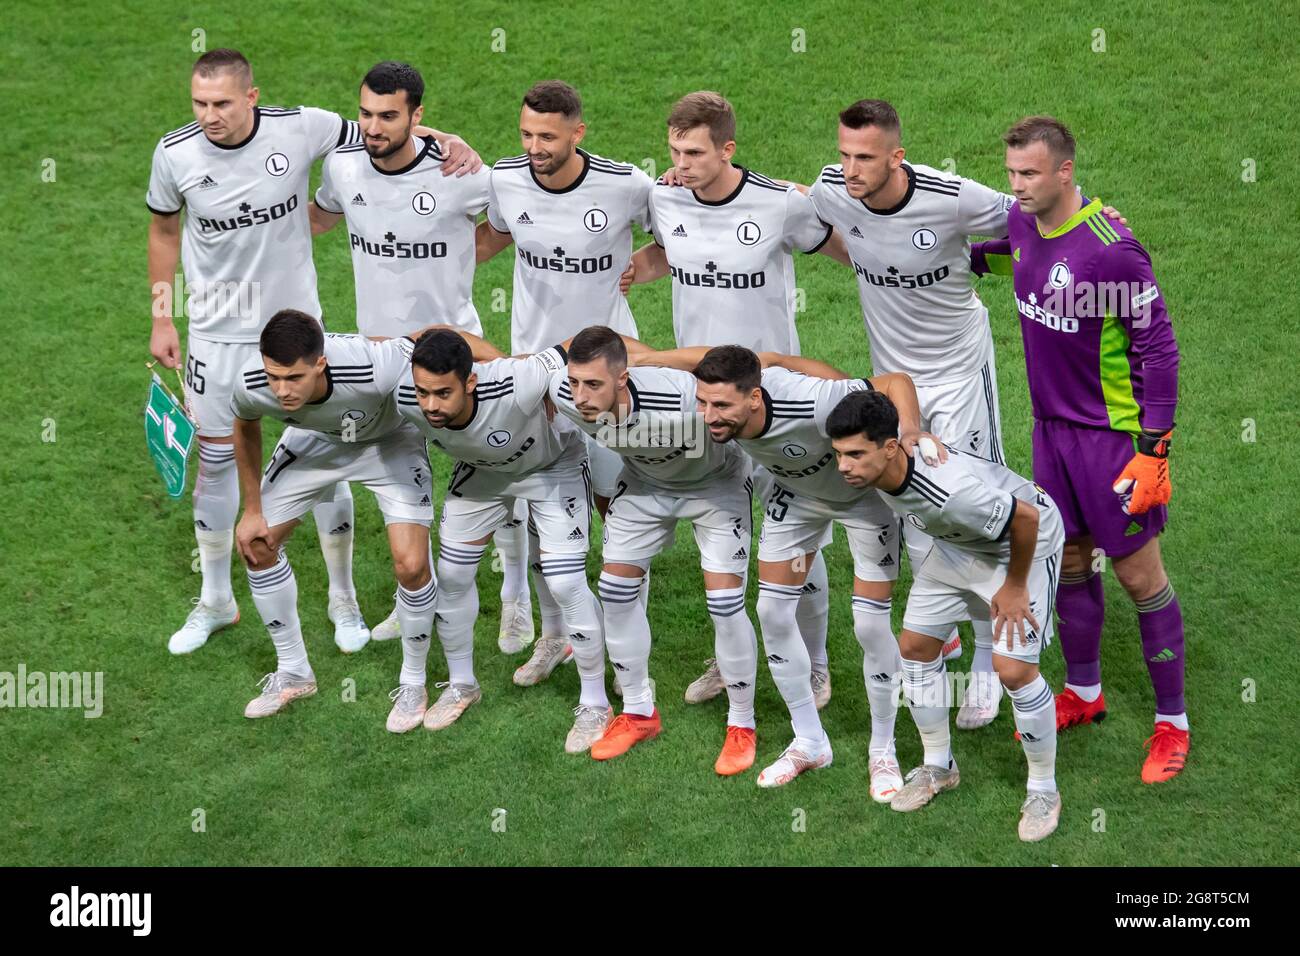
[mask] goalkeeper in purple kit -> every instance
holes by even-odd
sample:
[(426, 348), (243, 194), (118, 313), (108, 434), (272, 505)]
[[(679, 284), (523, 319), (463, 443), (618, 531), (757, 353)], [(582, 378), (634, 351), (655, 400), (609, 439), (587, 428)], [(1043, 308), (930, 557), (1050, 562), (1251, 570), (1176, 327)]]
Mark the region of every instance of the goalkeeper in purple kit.
[(1065, 690), (1057, 696), (1057, 730), (1102, 720), (1106, 713), (1100, 673), (1100, 643), (1104, 611), (1103, 586), (1092, 565), (1095, 549), (1113, 561), (1115, 574), (1136, 605), (1142, 646), (1156, 698), (1155, 726), (1142, 772), (1144, 783), (1165, 782), (1183, 770), (1190, 741), (1184, 701), (1184, 636), (1180, 606), (1162, 564), (1158, 536), (1165, 526), (1171, 489), (1168, 462), (1177, 399), (1178, 347), (1147, 252), (1126, 227), (1103, 216), (1101, 202), (1080, 196), (1074, 184), (1075, 139), (1060, 121), (1037, 115), (1020, 121), (1005, 134), (1007, 175), (1019, 206), (1008, 211), (1008, 238), (972, 246), (974, 273), (1013, 273), (1016, 303), (1021, 323), (1033, 416), (1033, 476), (1061, 509), (1066, 537), (1057, 603), (1067, 673)]

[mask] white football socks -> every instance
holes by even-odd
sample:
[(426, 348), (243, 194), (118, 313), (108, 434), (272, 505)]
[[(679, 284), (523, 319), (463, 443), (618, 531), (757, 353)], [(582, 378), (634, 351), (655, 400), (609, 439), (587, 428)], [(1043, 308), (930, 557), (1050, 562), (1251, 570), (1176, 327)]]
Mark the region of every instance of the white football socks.
[(651, 634), (646, 611), (640, 600), (641, 580), (613, 575), (602, 571), (598, 589), (604, 617), (604, 629), (607, 652), (618, 674), (617, 678), (623, 691), (623, 713), (650, 717), (654, 711), (653, 693), (650, 686), (648, 668), (651, 645)]
[(715, 653), (719, 672), (725, 684), (729, 703), (727, 725), (753, 729), (755, 725), (754, 705), (757, 659), (757, 640), (753, 625), (745, 610), (746, 588), (743, 582), (738, 588), (706, 590), (706, 603), (715, 628)]
[(341, 597), (355, 601), (356, 597), (352, 574), (352, 560), (354, 529), (354, 506), (350, 488), (346, 482), (339, 482), (334, 501), (318, 504), (312, 509), (321, 548), (329, 579), (329, 593), (331, 597)]
[(1054, 694), (1040, 673), (1034, 680), (1016, 690), (1007, 689), (1013, 703), (1014, 719), (1028, 763), (1028, 790), (1050, 792), (1057, 790), (1054, 774), (1056, 747), (1056, 711)]
[(948, 769), (952, 762), (949, 716), (950, 703), (948, 694), (945, 663), (940, 655), (933, 661), (926, 662), (901, 659), (903, 679), (903, 691), (922, 740), (924, 751), (923, 763)]
[(422, 587), (410, 592), (399, 583), (396, 608), (400, 626), (403, 655), (399, 684), (404, 685), (425, 686), (427, 678), (427, 658), (431, 641), (437, 596), (437, 579), (433, 577)]
[(212, 607), (224, 607), (233, 597), (231, 586), (231, 558), (233, 543), (233, 530), (238, 513), (239, 489), (233, 445), (199, 441), (199, 467), (192, 495), (195, 532), (198, 547), (202, 579), (201, 602)]
[(811, 666), (826, 669), (828, 665), (827, 642), (830, 599), (827, 569), (823, 553), (817, 551), (804, 584), (796, 615), (798, 628), (808, 653)]
[(437, 602), (437, 632), (447, 660), (451, 683), (473, 686), (477, 684), (473, 668), (473, 649), (474, 627), (479, 611), (479, 598), (475, 581), (477, 567), (485, 551), (485, 546), (441, 541), (437, 569), (439, 592)]
[(540, 562), (542, 573), (551, 594), (561, 608), (565, 629), (559, 633), (567, 635), (581, 682), (580, 704), (604, 708), (609, 706), (605, 685), (605, 661), (604, 632), (601, 609), (587, 583), (585, 553), (564, 555), (545, 555)]
[(757, 609), (765, 652), (772, 677), (789, 711), (796, 736), (811, 741), (821, 741), (824, 735), (811, 686), (811, 662), (797, 622), (797, 607), (802, 595), (801, 587), (764, 582), (760, 579)]
[(276, 649), (278, 671), (304, 678), (313, 676), (302, 635), (297, 609), (297, 585), (292, 569), (282, 548), (275, 566), (261, 571), (248, 570), (248, 581), (254, 602)]
[(882, 601), (854, 595), (852, 599), (852, 610), (855, 636), (863, 650), (863, 666), (864, 680), (870, 708), (872, 727), (869, 752), (874, 755), (891, 752), (894, 748), (894, 739), (898, 700), (897, 690), (902, 666), (897, 641), (892, 631), (891, 618), (892, 601), (888, 599)]

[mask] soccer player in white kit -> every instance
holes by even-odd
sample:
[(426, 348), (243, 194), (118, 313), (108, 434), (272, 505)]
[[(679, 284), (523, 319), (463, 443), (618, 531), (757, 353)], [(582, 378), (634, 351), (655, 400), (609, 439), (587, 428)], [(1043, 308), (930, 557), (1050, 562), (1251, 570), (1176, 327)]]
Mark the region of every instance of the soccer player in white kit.
[(843, 397), (855, 391), (879, 389), (894, 399), (901, 412), (900, 439), (909, 452), (922, 437), (916, 393), (908, 377), (898, 372), (870, 379), (852, 378), (834, 367), (815, 360), (769, 352), (758, 355), (739, 345), (637, 355), (635, 364), (663, 364), (692, 371), (697, 381), (697, 397), (713, 442), (734, 442), (773, 476), (772, 489), (765, 503), (759, 542), (759, 618), (770, 672), (790, 711), (795, 738), (779, 759), (759, 775), (759, 786), (783, 786), (804, 771), (829, 766), (833, 755), (810, 690), (810, 658), (798, 627), (796, 609), (811, 562), (833, 521), (845, 526), (854, 563), (853, 614), (855, 636), (863, 650), (863, 675), (872, 716), (869, 752), (870, 795), (878, 802), (888, 803), (903, 783), (893, 744), (900, 659), (890, 621), (892, 587), (897, 577), (900, 539), (897, 520), (874, 492), (849, 486), (840, 477), (825, 426), (827, 416)]
[[(579, 147), (586, 134), (581, 99), (576, 89), (560, 81), (545, 81), (532, 86), (523, 98), (519, 124), (523, 154), (498, 161), (491, 171), (488, 219), (478, 227), (480, 263), (513, 243), (516, 250), (513, 274), (510, 347), (513, 354), (532, 354), (569, 339), (586, 326), (601, 324), (634, 338), (638, 327), (617, 283), (632, 254), (633, 226), (648, 227), (651, 180), (640, 168), (591, 153)], [(622, 466), (619, 456), (593, 442), (588, 443), (595, 503), (603, 515)], [(557, 603), (551, 599), (537, 564), (538, 537), (530, 532), (529, 549), (544, 638), (563, 637), (565, 625)], [(536, 658), (528, 665), (540, 671), (553, 667), (554, 660)], [(527, 602), (527, 583), (521, 582), (521, 601)], [(553, 640), (544, 642), (548, 649), (565, 646)]]
[(694, 376), (676, 369), (628, 367), (628, 343), (610, 328), (597, 326), (582, 330), (569, 344), (566, 376), (557, 376), (550, 394), (555, 407), (587, 434), (620, 455), (625, 463), (605, 518), (599, 593), (603, 606), (607, 650), (623, 692), (623, 710), (589, 751), (594, 759), (607, 760), (625, 753), (637, 743), (656, 737), (662, 728), (648, 671), (651, 642), (650, 624), (640, 596), (642, 579), (654, 556), (672, 545), (677, 522), (690, 521), (699, 547), (707, 606), (715, 628), (715, 651), (727, 688), (729, 707), (724, 744), (714, 767), (719, 775), (737, 775), (752, 766), (755, 753), (754, 688), (757, 660), (756, 634), (745, 610), (745, 589), (752, 532), (752, 491), (747, 458), (733, 445), (717, 445), (708, 438), (697, 408)]
[[(424, 82), (419, 72), (408, 64), (385, 60), (369, 70), (360, 84), (359, 123), (363, 141), (341, 145), (324, 158), (321, 184), (309, 209), (313, 234), (325, 233), (345, 219), (354, 273), (357, 329), (366, 336), (385, 337), (413, 334), (438, 321), (481, 334), (481, 323), (472, 300), (476, 217), (487, 208), (488, 169), (482, 168), (462, 176), (448, 177), (443, 172), (444, 152), (434, 136), (414, 134), (423, 117)], [(371, 632), (374, 640), (388, 640), (401, 636), (397, 608)], [(515, 630), (524, 619), (531, 631), (531, 614), (518, 619), (513, 607), (504, 606), (503, 632)], [(514, 602), (518, 585), (502, 589), (503, 602)], [(513, 530), (519, 539), (515, 552), (523, 551), (523, 527)], [(527, 572), (523, 567), (515, 568), (517, 579)]]
[[(443, 507), (440, 528), (438, 629), (451, 672), (443, 695), (424, 717), (427, 729), (445, 728), (482, 696), (473, 672), (473, 632), (479, 606), (474, 577), (488, 543), (519, 500), (525, 502), (541, 541), (540, 566), (549, 590), (561, 607), (567, 634), (557, 639), (572, 647), (581, 682), (581, 695), (564, 748), (570, 753), (583, 753), (602, 735), (613, 716), (605, 691), (602, 612), (586, 581), (590, 498), (586, 445), (581, 433), (565, 418), (548, 419), (544, 402), (553, 381), (565, 369), (566, 353), (559, 345), (522, 359), (505, 357), (487, 362), (473, 363), (470, 345), (456, 330), (440, 329), (424, 333), (413, 352), (411, 373), (399, 385), (397, 407), (433, 445), (456, 461)], [(516, 684), (537, 682), (523, 667), (515, 675)]]
[[(281, 308), (296, 308), (320, 317), (307, 208), (307, 190), (311, 164), (339, 145), (360, 141), (356, 123), (320, 109), (261, 107), (249, 63), (237, 50), (222, 49), (206, 52), (195, 64), (190, 85), (195, 121), (162, 137), (155, 151), (146, 201), (152, 213), (149, 234), (149, 275), (154, 297), (150, 351), (164, 367), (179, 368), (181, 357), (179, 337), (173, 319), (172, 287), (178, 259), (182, 261), (189, 291), (185, 402), (198, 427), (200, 464), (192, 496), (202, 578), (202, 593), (184, 626), (168, 640), (172, 653), (188, 653), (203, 645), (212, 632), (237, 621), (239, 614), (230, 585), (230, 554), (239, 494), (232, 449), (233, 421), (228, 407), (238, 372), (257, 359), (257, 338), (267, 319)], [(330, 615), (340, 649), (355, 652), (370, 638), (356, 602), (351, 571), (353, 506), (346, 488), (331, 503), (317, 506), (315, 520), (330, 579)]]
[[(359, 335), (323, 334), (316, 317), (294, 310), (282, 310), (272, 317), (260, 335), (259, 362), (242, 370), (230, 402), (235, 425), (235, 454), (246, 507), (235, 532), (240, 553), (247, 565), (250, 591), (277, 652), (277, 669), (262, 679), (262, 692), (247, 705), (244, 716), (257, 719), (277, 713), (294, 699), (315, 694), (316, 684), (299, 624), (296, 580), (283, 547), (297, 524), (316, 503), (334, 498), (342, 482), (359, 481), (374, 492), (385, 521), (398, 584), (398, 605), (402, 620), (403, 664), (387, 728), (399, 734), (420, 725), (404, 702), (402, 691), (422, 685), (438, 590), (429, 563), (429, 528), (433, 514), (427, 453), (419, 431), (399, 415), (395, 399), (397, 384), (408, 372), (412, 343), (404, 337), (377, 343)], [(288, 424), (263, 473), (261, 418), (272, 417)]]
[(923, 763), (908, 773), (904, 786), (893, 799), (892, 808), (906, 813), (921, 808), (939, 793), (957, 786), (961, 777), (952, 755), (948, 718), (950, 694), (941, 647), (958, 619), (986, 622), (994, 635), (993, 662), (999, 679), (1012, 700), (1016, 726), (1028, 765), (1027, 796), (1021, 807), (1019, 837), (1027, 843), (1043, 839), (1056, 829), (1062, 804), (1055, 782), (1056, 725), (1055, 698), (1038, 669), (1039, 655), (1053, 635), (1053, 609), (1064, 542), (1064, 525), (1056, 505), (1040, 487), (1002, 465), (949, 446), (947, 460), (936, 466), (906, 452), (898, 441), (899, 415), (892, 401), (877, 391), (845, 396), (830, 414), (826, 424), (844, 479), (855, 488), (876, 488), (885, 504), (911, 527), (929, 533), (933, 545), (916, 569), (900, 637), (904, 693), (924, 747)]
[[(736, 116), (730, 103), (717, 92), (702, 91), (686, 95), (675, 104), (667, 120), (669, 148), (674, 165), (670, 185), (667, 177), (651, 191), (652, 242), (636, 252), (623, 287), (671, 275), (674, 331), (678, 347), (740, 344), (752, 350), (798, 355), (794, 252), (822, 253), (847, 263), (839, 237), (818, 217), (809, 199), (796, 189), (731, 162), (736, 150)], [(812, 660), (811, 681), (819, 708), (831, 697), (826, 641), (829, 594), (824, 559), (817, 550), (799, 605), (799, 626)], [(709, 661), (705, 672), (686, 691), (687, 702), (696, 703), (715, 697), (724, 687), (715, 661)], [(762, 467), (754, 469), (755, 490), (762, 499), (770, 489), (770, 477)]]

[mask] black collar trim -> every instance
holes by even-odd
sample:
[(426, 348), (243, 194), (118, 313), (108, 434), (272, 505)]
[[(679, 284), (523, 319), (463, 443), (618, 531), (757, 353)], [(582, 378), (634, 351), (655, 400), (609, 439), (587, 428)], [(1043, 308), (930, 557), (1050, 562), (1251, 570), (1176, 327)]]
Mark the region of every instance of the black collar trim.
[(896, 497), (902, 495), (910, 486), (912, 482), (914, 473), (914, 460), (911, 456), (907, 456), (907, 474), (902, 484), (895, 490), (882, 489), (887, 493)]
[(312, 405), (323, 405), (332, 395), (334, 391), (334, 382), (331, 371), (327, 364), (325, 371), (327, 383), (327, 388), (323, 397), (318, 400), (306, 403)]
[(407, 173), (418, 166), (432, 150), (434, 141), (430, 136), (421, 140), (423, 148), (418, 151), (416, 156), (410, 163), (396, 170), (386, 170), (377, 165), (371, 156), (371, 165), (376, 172), (388, 176), (397, 176)]
[(707, 200), (700, 197), (696, 191), (692, 190), (692, 194), (698, 203), (708, 206), (723, 206), (733, 201), (743, 190), (749, 179), (749, 169), (738, 164), (732, 164), (733, 167), (740, 170), (742, 174), (740, 181), (734, 190), (727, 196), (718, 200)]
[(774, 420), (772, 399), (765, 387), (760, 386), (761, 395), (763, 400), (765, 418), (763, 428), (755, 437), (760, 438), (767, 434)]
[(861, 204), (872, 214), (882, 216), (891, 216), (903, 210), (907, 205), (915, 192), (916, 182), (914, 170), (909, 164), (903, 162), (902, 166), (906, 173), (908, 181), (907, 189), (902, 199), (894, 206), (884, 210), (875, 209), (868, 205), (865, 200), (860, 200)]
[(224, 150), (236, 150), (245, 146), (253, 140), (257, 133), (260, 127), (261, 107), (254, 107), (254, 123), (251, 131), (247, 137), (238, 144), (230, 145), (218, 143), (208, 139), (209, 143), (216, 148)]
[(530, 161), (528, 167), (531, 176), (535, 184), (545, 192), (556, 195), (565, 194), (577, 189), (585, 179), (590, 168), (590, 162), (589, 155), (580, 148), (576, 150), (583, 157), (583, 167), (581, 172), (575, 180), (567, 186), (559, 189), (548, 187), (540, 181)]

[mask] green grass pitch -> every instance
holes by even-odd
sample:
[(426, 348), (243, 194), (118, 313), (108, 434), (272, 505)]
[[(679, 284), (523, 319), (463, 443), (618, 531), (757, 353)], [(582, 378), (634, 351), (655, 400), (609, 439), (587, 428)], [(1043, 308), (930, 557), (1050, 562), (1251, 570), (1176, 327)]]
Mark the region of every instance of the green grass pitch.
[[(0, 386), (4, 519), (0, 523), (0, 671), (103, 671), (104, 716), (54, 709), (0, 709), (0, 864), (1294, 864), (1297, 670), (1293, 627), (1300, 562), (1285, 533), (1300, 511), (1286, 448), (1300, 422), (1295, 380), (1297, 257), (1294, 117), (1300, 114), (1297, 7), (1276, 4), (1267, 15), (1209, 3), (1182, 4), (1172, 20), (1139, 3), (1030, 5), (656, 4), (335, 4), (287, 8), (238, 0), (217, 4), (39, 4), (10, 4), (0, 83), (8, 117), (0, 137), (5, 180), (0, 280), (6, 342)], [(1167, 786), (1145, 788), (1137, 778), (1153, 707), (1132, 609), (1109, 572), (1104, 664), (1111, 719), (1062, 737), (1057, 768), (1065, 809), (1057, 836), (1026, 847), (1014, 835), (1025, 770), (1007, 704), (993, 727), (954, 735), (964, 783), (921, 814), (902, 816), (870, 802), (866, 788), (867, 708), (848, 601), (852, 567), (842, 533), (830, 553), (832, 702), (823, 715), (836, 750), (835, 766), (774, 792), (712, 774), (726, 713), (722, 700), (689, 709), (680, 695), (712, 650), (694, 546), (686, 530), (654, 567), (652, 663), (666, 729), (660, 739), (607, 766), (562, 753), (578, 678), (568, 666), (539, 688), (517, 689), (495, 644), (497, 576), (485, 563), (479, 578), (484, 610), (477, 637), (484, 701), (450, 731), (393, 737), (383, 730), (401, 649), (392, 643), (341, 656), (326, 625), (323, 567), (310, 524), (289, 546), (300, 584), (302, 619), (322, 692), (272, 720), (250, 723), (240, 713), (275, 658), (237, 567), (235, 585), (244, 620), (189, 658), (171, 658), (164, 646), (198, 592), (188, 501), (170, 503), (154, 473), (140, 434), (149, 325), (144, 192), (156, 138), (189, 121), (188, 80), (194, 32), (251, 57), (264, 104), (313, 104), (354, 116), (360, 75), (377, 59), (408, 59), (425, 73), (427, 122), (461, 133), (489, 161), (516, 153), (519, 97), (534, 80), (561, 76), (584, 94), (589, 149), (611, 158), (666, 167), (666, 111), (677, 96), (697, 88), (722, 90), (739, 110), (739, 161), (769, 175), (808, 181), (835, 156), (836, 111), (863, 95), (889, 98), (900, 109), (909, 158), (1003, 187), (1001, 132), (1024, 113), (1054, 112), (1076, 131), (1082, 187), (1119, 207), (1152, 255), (1183, 351), (1171, 525), (1162, 545), (1186, 617), (1192, 750), (1187, 772)], [(805, 352), (858, 372), (870, 367), (851, 274), (822, 256), (797, 262), (807, 307), (798, 320)], [(1030, 423), (1020, 339), (1007, 282), (984, 281), (997, 350), (1006, 449), (1012, 466), (1028, 472)], [(380, 518), (369, 494), (357, 491), (356, 583), (372, 625), (389, 610), (393, 585)], [(333, 329), (354, 329), (350, 260), (339, 232), (315, 242), (325, 316)], [(787, 714), (760, 662), (758, 767), (788, 742)], [(492, 311), (493, 289), (510, 290), (509, 252), (479, 270), (474, 293), (490, 337), (507, 344), (508, 311)], [(633, 290), (632, 307), (648, 342), (670, 343), (669, 286), (663, 282)], [(905, 711), (897, 729), (902, 764), (919, 761), (920, 743)], [(1063, 660), (1053, 647), (1043, 669), (1059, 689)], [(430, 680), (446, 678), (437, 649)]]

